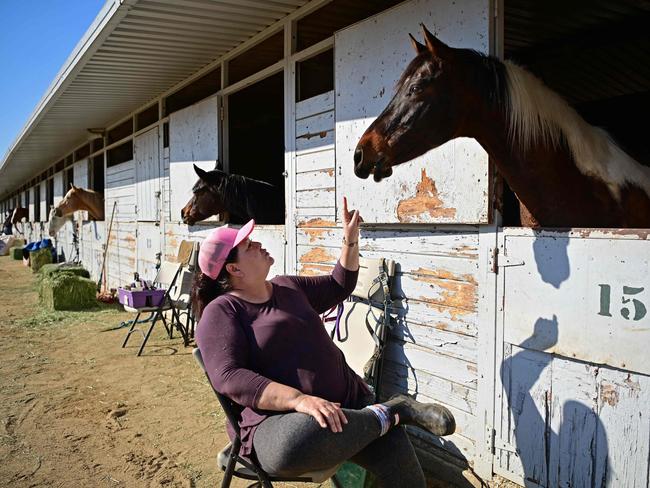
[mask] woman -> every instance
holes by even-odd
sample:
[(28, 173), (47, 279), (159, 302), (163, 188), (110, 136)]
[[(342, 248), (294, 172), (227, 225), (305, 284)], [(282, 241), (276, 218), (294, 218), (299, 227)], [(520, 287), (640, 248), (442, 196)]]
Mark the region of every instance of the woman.
[(423, 404), (401, 394), (382, 404), (368, 405), (374, 399), (366, 384), (351, 370), (323, 327), (319, 314), (348, 297), (356, 285), (359, 264), (358, 245), (360, 216), (358, 211), (349, 212), (345, 197), (343, 203), (343, 244), (340, 258), (331, 275), (315, 277), (279, 276), (267, 282), (266, 277), (274, 260), (260, 244), (248, 238), (254, 227), (253, 220), (238, 230), (223, 227), (214, 230), (201, 246), (199, 254), (200, 273), (194, 288), (195, 310), (201, 315), (196, 336), (211, 382), (218, 391), (244, 407), (239, 424), (242, 441), (241, 455), (255, 455), (265, 471), (281, 475), (292, 476), (329, 468), (349, 459), (373, 473), (382, 487), (425, 487), (424, 475), (404, 429), (395, 427), (399, 424), (415, 424), (437, 435), (449, 435), (456, 429), (452, 414), (441, 405)]

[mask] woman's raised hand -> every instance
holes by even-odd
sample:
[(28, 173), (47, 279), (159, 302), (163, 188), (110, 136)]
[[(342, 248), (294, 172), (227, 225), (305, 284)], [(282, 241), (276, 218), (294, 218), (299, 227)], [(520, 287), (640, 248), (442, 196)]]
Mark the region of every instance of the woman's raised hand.
[(349, 211), (347, 204), (347, 198), (343, 196), (343, 230), (345, 239), (349, 242), (354, 242), (358, 240), (359, 232), (359, 224), (364, 221), (360, 215), (358, 210)]
[(330, 402), (322, 398), (314, 396), (302, 394), (296, 400), (295, 411), (307, 414), (315, 418), (321, 427), (325, 428), (329, 427), (333, 433), (342, 432), (343, 426), (348, 423), (347, 419), (340, 407), (340, 403)]

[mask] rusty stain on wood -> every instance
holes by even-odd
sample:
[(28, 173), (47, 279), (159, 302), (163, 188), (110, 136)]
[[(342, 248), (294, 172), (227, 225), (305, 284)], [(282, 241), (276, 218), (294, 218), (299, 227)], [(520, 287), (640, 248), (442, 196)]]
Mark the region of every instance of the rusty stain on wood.
[(336, 227), (336, 222), (320, 218), (312, 218), (305, 221), (299, 221), (297, 225), (299, 228), (310, 227)]
[(456, 208), (445, 208), (444, 203), (439, 197), (435, 182), (427, 176), (425, 169), (421, 169), (421, 180), (416, 189), (416, 194), (413, 198), (401, 200), (397, 207), (397, 217), (400, 222), (416, 222), (418, 216), (427, 213), (432, 217), (437, 218), (453, 218), (456, 214)]
[(618, 390), (614, 385), (608, 384), (602, 384), (601, 388), (600, 397), (601, 401), (607, 403), (611, 406), (616, 406), (619, 401), (619, 394)]
[(310, 243), (315, 241), (326, 233), (328, 231), (325, 229), (319, 229), (311, 228), (309, 229), (305, 229), (304, 231), (309, 237), (309, 239)]
[(429, 269), (420, 267), (412, 272), (413, 274), (420, 275), (431, 276), (440, 279), (455, 281), (461, 281), (477, 285), (477, 282), (474, 276), (470, 274), (456, 275), (448, 270), (440, 269)]
[(296, 136), (297, 139), (310, 139), (313, 137), (317, 137), (324, 138), (328, 135), (327, 134), (328, 131), (319, 131), (321, 132), (312, 133), (308, 133)]
[(460, 317), (463, 316), (474, 313), (474, 310), (469, 310), (451, 307), (447, 305), (441, 303), (428, 297), (421, 296), (416, 298), (425, 304), (428, 308), (432, 309), (441, 314), (445, 313), (449, 314), (451, 321), (459, 321)]
[(310, 276), (315, 276), (327, 274), (331, 273), (334, 267), (334, 266), (311, 264), (305, 264), (307, 265), (302, 265), (299, 271), (299, 275)]
[(324, 248), (320, 247), (314, 247), (306, 253), (299, 258), (300, 263), (323, 263), (336, 262), (337, 257), (333, 255)]
[(427, 283), (432, 287), (441, 288), (440, 299), (434, 301), (439, 304), (449, 307), (458, 308), (475, 312), (477, 300), (476, 285), (459, 281), (451, 281), (428, 275), (412, 275), (416, 281)]

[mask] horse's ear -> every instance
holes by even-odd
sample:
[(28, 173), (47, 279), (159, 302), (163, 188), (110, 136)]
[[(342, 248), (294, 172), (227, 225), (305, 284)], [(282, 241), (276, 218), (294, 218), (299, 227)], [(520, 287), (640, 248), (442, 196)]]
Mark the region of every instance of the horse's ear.
[(70, 183), (70, 189), (75, 189), (75, 187), (73, 183), (71, 181)]
[(194, 169), (199, 178), (204, 179), (207, 177), (207, 172), (198, 167), (195, 163), (194, 165)]
[(414, 49), (418, 55), (421, 54), (427, 50), (426, 46), (417, 41), (411, 33), (409, 33), (409, 38), (410, 36), (411, 43)]
[(423, 23), (421, 25), (423, 30), (425, 42), (427, 48), (434, 56), (439, 57), (443, 57), (445, 53), (449, 48), (445, 43), (441, 41), (430, 32)]
[(223, 166), (221, 162), (217, 158), (215, 166), (215, 170), (223, 171)]

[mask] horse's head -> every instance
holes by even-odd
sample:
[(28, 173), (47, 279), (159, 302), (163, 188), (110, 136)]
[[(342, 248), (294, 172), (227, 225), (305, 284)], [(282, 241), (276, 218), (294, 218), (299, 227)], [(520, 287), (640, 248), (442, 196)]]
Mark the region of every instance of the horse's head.
[(70, 188), (66, 194), (56, 207), (57, 215), (59, 217), (70, 214), (79, 209), (81, 204), (80, 197), (79, 195), (83, 190), (77, 187), (70, 183)]
[(411, 42), (417, 54), (407, 67), (397, 84), (395, 95), (377, 119), (370, 125), (361, 138), (354, 153), (354, 171), (357, 176), (366, 179), (372, 172), (376, 182), (392, 174), (392, 167), (404, 163), (457, 136), (456, 131), (464, 112), (451, 94), (462, 84), (463, 73), (451, 62), (465, 50), (451, 48), (438, 39), (423, 26), (425, 44), (421, 44), (410, 34)]
[(194, 165), (194, 169), (199, 178), (192, 188), (193, 195), (181, 211), (181, 216), (184, 223), (192, 225), (213, 215), (219, 214), (227, 211), (223, 197), (223, 186), (229, 175), (222, 171), (218, 162), (215, 170), (205, 171)]

